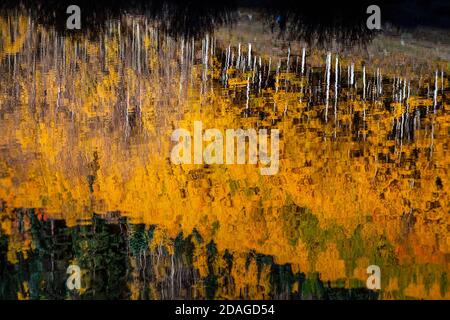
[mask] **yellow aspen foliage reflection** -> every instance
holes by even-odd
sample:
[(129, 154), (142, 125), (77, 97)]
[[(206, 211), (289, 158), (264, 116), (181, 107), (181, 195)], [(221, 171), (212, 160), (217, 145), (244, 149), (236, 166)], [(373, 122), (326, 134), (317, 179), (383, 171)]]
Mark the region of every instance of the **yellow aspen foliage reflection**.
[[(28, 17), (18, 16), (15, 21), (18, 37), (8, 38), (10, 23), (0, 17), (0, 58), (2, 69), (7, 70), (6, 56), (18, 56), (15, 76), (3, 71), (0, 80), (0, 109), (2, 134), (0, 138), (0, 199), (5, 202), (0, 216), (1, 230), (8, 238), (8, 261), (14, 265), (20, 252), (25, 260), (33, 246), (29, 226), (18, 227), (14, 209), (31, 208), (39, 210), (42, 219), (63, 219), (69, 228), (85, 224), (95, 215), (118, 212), (132, 224), (156, 226), (147, 247), (161, 262), (153, 270), (157, 279), (174, 277), (169, 272), (175, 250), (174, 240), (180, 234), (191, 235), (195, 230), (203, 239), (194, 241), (193, 265), (199, 278), (205, 280), (211, 274), (217, 274), (215, 297), (265, 299), (270, 296), (272, 271), (268, 264), (261, 264), (250, 252), (272, 257), (277, 265), (289, 264), (293, 273), (318, 273), (322, 280), (351, 287), (353, 280), (365, 283), (367, 266), (376, 262), (383, 268), (383, 297), (450, 298), (441, 276), (449, 271), (450, 240), (448, 231), (450, 194), (449, 118), (448, 85), (448, 67), (441, 61), (430, 61), (430, 67), (446, 71), (434, 99), (434, 74), (424, 74), (421, 83), (413, 72), (397, 90), (399, 95), (407, 79), (414, 86), (408, 97), (390, 98), (396, 71), (386, 70), (383, 95), (364, 100), (362, 93), (361, 57), (341, 57), (342, 71), (355, 62), (358, 86), (345, 85), (343, 80), (337, 93), (332, 82), (329, 102), (322, 96), (326, 86), (317, 84), (323, 75), (325, 52), (314, 49), (308, 58), (308, 76), (286, 70), (285, 62), (268, 70), (267, 86), (258, 85), (260, 69), (243, 71), (232, 65), (224, 71), (223, 49), (206, 50), (209, 59), (205, 62), (200, 41), (172, 39), (148, 24), (135, 39), (134, 23), (141, 23), (129, 17), (98, 39), (59, 37), (52, 29), (27, 30)], [(216, 128), (222, 132), (230, 128), (264, 128), (280, 130), (280, 170), (276, 176), (261, 176), (256, 165), (175, 165), (170, 163), (171, 133), (176, 127), (192, 131), (194, 121), (202, 121), (204, 128)], [(142, 262), (130, 257), (132, 270), (128, 286), (133, 299), (140, 299), (144, 290), (138, 280)], [(46, 54), (37, 56), (38, 35), (45, 39)], [(148, 283), (151, 298), (163, 298), (158, 293), (158, 283)], [(382, 61), (378, 56), (366, 69), (372, 75)], [(431, 281), (416, 275), (422, 271), (435, 274)], [(206, 288), (195, 288), (196, 297), (207, 297)], [(232, 266), (224, 259), (227, 251), (233, 256)], [(27, 298), (28, 289), (24, 286), (18, 298)], [(299, 291), (301, 284), (279, 290)], [(371, 91), (376, 92), (375, 79), (371, 78)], [(212, 250), (219, 258), (211, 262)]]

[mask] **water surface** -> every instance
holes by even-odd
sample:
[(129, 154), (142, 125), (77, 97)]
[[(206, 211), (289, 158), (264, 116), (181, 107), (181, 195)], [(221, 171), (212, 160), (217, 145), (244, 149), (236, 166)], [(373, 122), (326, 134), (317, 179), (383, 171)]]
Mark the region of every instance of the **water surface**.
[[(65, 35), (49, 25), (41, 24), (25, 13), (11, 12), (0, 17), (0, 293), (2, 299), (178, 299), (182, 298), (311, 299), (350, 299), (449, 298), (448, 280), (450, 244), (449, 232), (449, 70), (450, 42), (432, 30), (404, 35), (387, 32), (351, 46), (335, 40), (318, 44), (284, 38), (277, 23), (273, 29), (255, 12), (240, 10), (235, 22), (194, 36), (173, 34), (156, 20), (140, 15), (123, 15), (108, 22), (94, 37), (78, 33)], [(171, 134), (178, 127), (192, 131), (194, 121), (202, 121), (204, 128), (231, 129), (280, 129), (280, 163), (278, 175), (261, 176), (258, 165), (175, 165), (170, 162)], [(83, 268), (83, 289), (77, 293), (65, 289), (66, 268), (73, 263)], [(378, 264), (382, 273), (380, 291), (366, 289), (366, 267)]]

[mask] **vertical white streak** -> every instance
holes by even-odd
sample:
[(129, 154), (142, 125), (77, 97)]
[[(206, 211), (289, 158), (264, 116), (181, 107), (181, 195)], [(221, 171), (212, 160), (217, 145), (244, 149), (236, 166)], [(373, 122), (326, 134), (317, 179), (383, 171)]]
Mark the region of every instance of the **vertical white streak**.
[(247, 81), (246, 96), (246, 109), (250, 108), (249, 107), (249, 100), (250, 84), (250, 79), (251, 78), (247, 77)]
[(251, 59), (252, 61), (251, 56), (251, 51), (252, 47), (250, 42), (248, 45), (248, 66), (250, 69), (251, 65)]
[(363, 67), (363, 100), (367, 99), (366, 98), (366, 70), (364, 65)]
[(290, 46), (288, 49), (287, 64), (286, 71), (288, 74), (290, 67)]
[(347, 70), (347, 85), (350, 86), (350, 65), (348, 65)]
[(305, 58), (306, 50), (304, 47), (302, 50), (302, 59), (301, 68), (301, 72), (302, 76), (304, 74), (305, 64)]
[(330, 51), (327, 55), (326, 62), (326, 104), (325, 117), (325, 121), (327, 121), (328, 110), (329, 98), (330, 77), (331, 61), (331, 55)]
[(434, 113), (436, 113), (437, 100), (438, 86), (438, 72), (436, 69), (435, 76), (435, 82), (434, 99)]
[(353, 85), (354, 83), (354, 63), (352, 63), (350, 69), (350, 85)]
[(241, 58), (241, 43), (239, 43), (238, 46), (238, 56), (236, 62), (236, 69), (239, 69), (239, 66)]
[(404, 79), (403, 82), (403, 95), (402, 93), (403, 100), (400, 102), (403, 102), (406, 98), (406, 79)]
[(338, 55), (336, 55), (335, 66), (335, 102), (334, 107), (335, 121), (337, 117), (337, 108), (338, 92), (338, 88), (339, 70), (339, 59)]

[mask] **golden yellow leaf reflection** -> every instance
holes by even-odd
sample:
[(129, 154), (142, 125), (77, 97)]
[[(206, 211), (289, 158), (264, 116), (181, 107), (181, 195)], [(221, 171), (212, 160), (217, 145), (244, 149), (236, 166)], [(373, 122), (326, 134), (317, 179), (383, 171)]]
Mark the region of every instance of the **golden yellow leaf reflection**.
[[(140, 18), (127, 16), (113, 23), (95, 39), (58, 35), (53, 29), (31, 24), (27, 16), (0, 17), (0, 131), (0, 169), (1, 229), (8, 264), (20, 264), (38, 256), (43, 244), (35, 230), (38, 226), (57, 240), (61, 219), (70, 232), (91, 226), (94, 214), (113, 224), (125, 216), (129, 244), (123, 245), (128, 274), (125, 281), (129, 298), (213, 297), (218, 298), (288, 298), (296, 294), (320, 299), (326, 290), (312, 289), (316, 282), (331, 288), (364, 288), (369, 264), (378, 264), (382, 271), (382, 288), (379, 298), (450, 298), (448, 283), (450, 240), (448, 231), (450, 178), (449, 133), (449, 62), (439, 59), (398, 67), (403, 58), (400, 54), (369, 57), (362, 54), (331, 51), (331, 81), (326, 81), (326, 51), (308, 48), (304, 73), (300, 69), (302, 46), (292, 48), (289, 66), (286, 56), (271, 55), (254, 47), (252, 61), (238, 64), (237, 43), (230, 43), (220, 34), (199, 40), (171, 38)], [(261, 176), (256, 165), (174, 165), (170, 163), (171, 132), (178, 127), (192, 131), (194, 121), (202, 121), (204, 128), (230, 129), (245, 128), (276, 128), (280, 130), (280, 172), (273, 176)], [(87, 241), (101, 232), (94, 228), (73, 246), (71, 257), (92, 266), (85, 255), (98, 256), (104, 245)], [(19, 298), (41, 298), (25, 279), (15, 287)], [(109, 234), (100, 240), (112, 243), (123, 241)], [(191, 248), (189, 256), (180, 251), (180, 243)], [(56, 253), (45, 257), (53, 261), (65, 259)], [(355, 84), (348, 83), (353, 64)], [(36, 283), (43, 291), (49, 279)], [(85, 284), (95, 286), (95, 273)], [(56, 263), (51, 272), (68, 267)], [(248, 57), (243, 43), (241, 59)], [(180, 283), (174, 293), (174, 281)]]

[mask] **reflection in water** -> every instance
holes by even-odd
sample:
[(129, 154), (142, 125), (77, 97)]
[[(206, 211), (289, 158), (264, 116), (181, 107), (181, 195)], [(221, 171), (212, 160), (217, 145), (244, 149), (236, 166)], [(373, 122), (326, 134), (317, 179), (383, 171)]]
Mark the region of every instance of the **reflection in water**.
[[(98, 0), (94, 1), (88, 0), (78, 0), (74, 4), (72, 0), (3, 0), (0, 4), (0, 9), (7, 11), (17, 10), (22, 11), (26, 8), (27, 14), (40, 24), (54, 27), (58, 32), (71, 34), (82, 33), (92, 38), (96, 37), (100, 31), (106, 29), (110, 20), (118, 19), (125, 14), (151, 18), (153, 23), (158, 25), (159, 29), (174, 37), (197, 37), (202, 36), (220, 25), (232, 23), (236, 14), (236, 9), (234, 1), (227, 1), (187, 0), (136, 0), (122, 1)], [(82, 9), (81, 19), (82, 31), (66, 30), (67, 17), (66, 10), (72, 4), (78, 5)]]
[[(0, 137), (0, 252), (0, 298), (139, 298), (144, 299), (211, 298), (345, 299), (352, 298), (449, 298), (448, 282), (449, 252), (448, 224), (449, 202), (448, 110), (449, 64), (436, 57), (403, 54), (385, 39), (388, 51), (376, 55), (343, 50), (329, 52), (296, 44), (271, 53), (263, 44), (229, 40), (226, 29), (200, 38), (173, 38), (156, 23), (141, 16), (126, 15), (110, 22), (95, 40), (83, 36), (65, 37), (21, 14), (0, 17), (0, 125), (3, 133)], [(202, 121), (205, 128), (255, 128), (280, 129), (280, 171), (275, 176), (261, 176), (256, 165), (173, 165), (169, 162), (172, 130), (182, 127), (192, 131), (193, 121)], [(66, 269), (71, 264), (79, 264), (84, 273), (81, 293), (72, 293), (65, 290)], [(381, 292), (365, 290), (366, 268), (373, 263), (381, 267)]]

